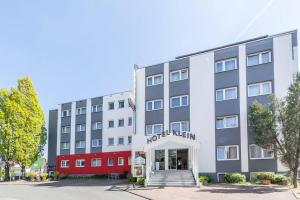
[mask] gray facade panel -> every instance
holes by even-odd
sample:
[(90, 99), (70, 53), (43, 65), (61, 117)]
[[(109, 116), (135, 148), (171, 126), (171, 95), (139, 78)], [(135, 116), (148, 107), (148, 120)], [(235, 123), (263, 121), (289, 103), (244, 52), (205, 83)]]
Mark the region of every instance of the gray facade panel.
[(96, 98), (92, 98), (91, 101), (91, 105), (93, 106), (94, 105), (98, 105), (103, 104), (103, 97), (94, 97)]
[(48, 162), (49, 166), (54, 167), (56, 164), (56, 158), (57, 140), (57, 132), (58, 114), (58, 110), (50, 110), (49, 113), (48, 134)]
[(96, 113), (92, 113), (91, 116), (91, 120), (92, 124), (94, 122), (102, 122), (103, 120), (103, 112), (98, 112)]
[(221, 116), (234, 115), (238, 115), (240, 111), (240, 106), (239, 99), (234, 99), (234, 100), (216, 101), (215, 106), (215, 112), (216, 116)]
[(102, 152), (102, 147), (91, 147), (91, 153), (95, 153)]
[(162, 64), (152, 65), (154, 66), (149, 66), (145, 68), (145, 75), (146, 77), (149, 76), (157, 74), (163, 74), (164, 70), (164, 63), (160, 63)]
[(61, 127), (67, 126), (71, 126), (71, 117), (62, 117), (61, 120)]
[(76, 108), (86, 107), (86, 100), (79, 100), (81, 101), (77, 101), (76, 104)]
[(215, 73), (215, 88), (218, 89), (226, 88), (231, 87), (238, 86), (239, 84), (239, 71), (237, 70), (230, 70), (232, 71), (228, 71), (219, 73)]
[(272, 62), (270, 63), (253, 66), (247, 67), (247, 73), (246, 77), (247, 81), (248, 84), (253, 83), (268, 81), (273, 81), (274, 77), (274, 73), (273, 64)]
[(169, 120), (171, 124), (171, 122), (182, 121), (189, 121), (190, 119), (190, 110), (189, 106), (183, 106), (185, 107), (171, 108), (169, 110)]
[(246, 44), (246, 52), (247, 56), (249, 54), (256, 53), (262, 51), (272, 50), (273, 48), (273, 39), (271, 38), (266, 39), (262, 40), (249, 43)]
[(164, 110), (162, 109), (163, 110), (150, 111), (146, 111), (145, 114), (145, 123), (146, 125), (153, 124), (163, 124), (164, 122)]
[(86, 133), (84, 132), (77, 132), (79, 133), (75, 133), (75, 141), (83, 141), (81, 140), (85, 141), (86, 137)]
[(75, 154), (85, 154), (85, 148), (75, 148)]
[(146, 101), (150, 100), (159, 99), (163, 99), (164, 97), (164, 88), (163, 84), (159, 84), (161, 85), (158, 85), (146, 87), (145, 94), (145, 99)]
[(238, 46), (236, 46), (228, 48), (215, 51), (214, 52), (214, 57), (215, 61), (226, 60), (224, 59), (234, 58), (236, 57), (237, 58), (239, 54), (239, 51)]
[(217, 129), (216, 132), (216, 145), (227, 145), (240, 144), (240, 129), (238, 128), (230, 128), (226, 129)]
[(61, 135), (61, 142), (70, 142), (70, 133), (64, 133), (62, 134)]
[(182, 95), (187, 95), (189, 94), (189, 90), (190, 86), (189, 83), (189, 79), (186, 79), (184, 80), (172, 82), (170, 82), (169, 87), (169, 95), (170, 97)]
[(61, 149), (60, 151), (60, 155), (70, 155), (70, 149), (65, 150)]
[(190, 62), (189, 57), (185, 58), (172, 61), (169, 62), (169, 71), (173, 71), (187, 68), (190, 66)]
[(271, 171), (276, 172), (277, 170), (277, 163), (276, 159), (260, 159), (256, 160), (249, 160), (249, 170), (250, 172), (254, 172)]
[(297, 42), (298, 44), (297, 37), (297, 30), (293, 32), (292, 33), (292, 46), (294, 47), (298, 45)]
[(84, 114), (80, 114), (82, 115), (76, 115), (76, 118), (75, 123), (78, 124), (85, 124), (86, 122), (86, 115)]
[(241, 170), (241, 164), (240, 160), (234, 160), (232, 161), (217, 161), (216, 164), (216, 168), (217, 172), (240, 172)]
[(71, 103), (67, 103), (61, 104), (61, 108), (62, 112), (64, 110), (71, 110), (72, 103), (70, 102)]

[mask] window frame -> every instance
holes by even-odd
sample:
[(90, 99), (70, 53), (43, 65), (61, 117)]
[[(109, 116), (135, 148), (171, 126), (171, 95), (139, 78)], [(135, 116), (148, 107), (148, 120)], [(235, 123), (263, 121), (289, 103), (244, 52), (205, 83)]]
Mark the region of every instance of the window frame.
[[(189, 106), (189, 95), (182, 95), (178, 96), (175, 96), (170, 98), (170, 106), (171, 104), (170, 108), (172, 108), (185, 107)], [(177, 98), (178, 98), (179, 98), (179, 106), (173, 106), (172, 100)], [(185, 97), (187, 97), (187, 105), (182, 105), (182, 99)]]
[[(86, 124), (82, 123), (84, 124), (76, 124), (76, 132), (85, 132), (86, 130)], [(84, 125), (84, 130), (82, 130), (82, 128)], [(80, 127), (80, 130), (78, 130), (78, 127)]]
[(102, 112), (103, 110), (103, 104), (100, 104), (96, 105), (92, 105), (91, 108), (91, 112), (94, 113)]
[[(114, 142), (114, 137), (109, 137), (108, 140), (108, 146), (114, 146), (115, 145)], [(111, 145), (110, 143), (110, 139), (112, 139), (113, 143)]]
[(128, 126), (132, 126), (133, 122), (133, 118), (132, 117), (128, 117)]
[[(102, 165), (102, 159), (100, 158), (92, 158), (91, 161), (91, 167), (101, 167)], [(96, 160), (98, 160), (98, 165), (93, 165), (93, 161)]]
[[(62, 134), (66, 134), (71, 133), (71, 126), (62, 126), (61, 128), (61, 132)], [(64, 130), (68, 129), (66, 128), (69, 128), (69, 132), (65, 132)]]
[[(85, 149), (86, 147), (86, 141), (84, 140), (79, 140), (75, 142), (75, 149)], [(81, 145), (80, 146), (79, 148), (77, 145), (77, 144), (84, 144), (83, 146)]]
[[(132, 143), (132, 136), (128, 136), (127, 138), (128, 142), (128, 145), (131, 145)], [(130, 138), (130, 139), (129, 140), (129, 138)]]
[[(67, 117), (71, 117), (71, 109), (65, 109), (67, 110), (62, 110), (61, 113), (61, 118)], [(64, 111), (65, 112), (67, 113), (65, 117), (64, 115)]]
[[(118, 166), (124, 166), (125, 162), (125, 161), (124, 157), (118, 157)], [(119, 162), (121, 159), (122, 162), (121, 163)]]
[[(118, 109), (122, 109), (125, 108), (125, 100), (119, 100), (118, 103)], [(120, 103), (123, 103), (123, 107), (120, 107)]]
[[(115, 127), (114, 120), (108, 120), (108, 128), (114, 128)], [(113, 126), (110, 126), (110, 122), (113, 122)]]
[[(248, 97), (253, 97), (265, 95), (269, 95), (273, 93), (272, 82), (273, 81), (263, 81), (265, 82), (261, 82), (248, 84), (247, 90)], [(250, 95), (250, 89), (248, 89), (252, 86), (257, 86), (255, 85), (259, 85), (259, 94), (257, 95)], [(270, 93), (262, 93), (263, 91), (263, 85), (266, 83), (268, 83), (270, 87)]]
[[(85, 159), (76, 159), (75, 162), (75, 166), (76, 168), (80, 168), (85, 167)], [(78, 161), (81, 161), (80, 163), (82, 164), (82, 160), (84, 163), (84, 165), (79, 165), (78, 166)]]
[[(174, 131), (172, 129), (172, 125), (178, 123), (180, 124), (180, 132), (189, 132), (190, 130), (190, 122), (188, 121), (173, 121), (175, 122), (170, 122), (170, 126), (169, 124), (170, 128), (170, 131)], [(182, 125), (183, 123), (187, 123), (188, 129), (187, 131), (183, 131), (182, 129)]]
[[(61, 142), (61, 149), (64, 150), (69, 150), (70, 148), (70, 142)], [(69, 148), (64, 148), (64, 145), (62, 144), (68, 144), (67, 147)]]
[[(229, 115), (225, 116), (217, 116), (216, 118), (215, 125), (216, 123), (215, 127), (216, 125), (216, 130), (227, 129), (234, 128), (238, 128), (239, 126), (239, 116), (237, 115)], [(237, 125), (232, 127), (227, 127), (226, 125), (226, 121), (224, 121), (224, 119), (231, 118), (231, 117), (235, 117), (237, 121)], [(223, 120), (223, 126), (222, 128), (218, 128), (217, 125), (217, 120), (222, 118)]]
[[(94, 138), (96, 139), (92, 139), (91, 142), (91, 147), (94, 148), (98, 148), (102, 146), (101, 143), (102, 145), (101, 139)], [(93, 141), (97, 141), (97, 146), (93, 145)]]
[[(154, 74), (156, 75), (151, 75), (146, 77), (146, 87), (149, 87), (157, 85), (163, 84), (163, 74)], [(155, 83), (154, 81), (155, 77), (161, 77), (161, 82), (157, 84), (153, 84)], [(152, 83), (150, 86), (148, 83), (148, 79), (151, 79), (151, 83)]]
[[(264, 51), (253, 53), (247, 55), (247, 67), (257, 66), (260, 65), (270, 63), (272, 62), (272, 52), (271, 50), (267, 50), (265, 51)], [(249, 65), (249, 57), (252, 56), (256, 56), (254, 55), (258, 55), (259, 59), (258, 64)], [(262, 54), (266, 54), (264, 53), (268, 53), (269, 57), (269, 62), (267, 62), (263, 63), (262, 60)]]
[[(86, 107), (78, 107), (80, 108), (76, 108), (76, 115), (82, 115), (86, 114)], [(84, 113), (83, 111), (84, 109)]]
[[(150, 111), (161, 110), (164, 108), (163, 101), (163, 99), (154, 99), (156, 100), (152, 100), (146, 101), (146, 111)], [(158, 109), (154, 109), (154, 103), (158, 101), (162, 102), (161, 103), (161, 108)], [(152, 103), (151, 110), (148, 109), (148, 103), (152, 102), (150, 103)]]
[[(119, 136), (121, 137), (118, 137), (118, 145), (125, 145), (125, 140), (123, 136)], [(123, 142), (124, 143), (120, 144), (120, 139), (124, 140), (123, 141)]]
[[(221, 146), (216, 146), (216, 151), (217, 161), (230, 161), (239, 160), (239, 145), (219, 145)], [(225, 147), (225, 155), (227, 158), (227, 152), (228, 152), (230, 147), (236, 147), (237, 154), (237, 158), (233, 159), (232, 158), (230, 159), (231, 158), (219, 159), (218, 157), (219, 153), (218, 155), (218, 147)]]
[[(220, 60), (216, 62), (215, 63), (215, 73), (220, 73), (224, 72), (231, 71), (238, 69), (237, 64), (237, 58), (235, 57), (231, 58), (225, 59), (224, 60)], [(226, 65), (224, 64), (228, 61), (230, 61), (233, 60), (235, 61), (235, 68), (230, 70), (226, 70)], [(217, 64), (220, 64), (218, 63), (222, 63), (222, 71), (217, 71)]]
[[(250, 160), (261, 160), (274, 159), (274, 151), (272, 150), (265, 149), (255, 144), (250, 144), (249, 147), (249, 156)], [(251, 151), (251, 147), (254, 146), (261, 148), (260, 149), (261, 155), (262, 156), (258, 158), (252, 157)], [(264, 155), (264, 151), (270, 151), (272, 152), (272, 156), (270, 157), (265, 157)]]
[[(169, 73), (170, 79), (169, 77), (170, 81), (170, 82), (174, 82), (184, 80), (189, 79), (189, 68), (188, 67), (186, 68), (180, 69), (178, 70), (170, 71), (170, 75)], [(178, 73), (179, 71), (179, 80), (173, 80), (172, 76), (174, 73)], [(187, 74), (187, 78), (184, 78), (183, 80), (182, 75), (182, 71), (185, 71), (186, 69)]]
[[(115, 102), (113, 100), (112, 102), (108, 102), (108, 110), (115, 110)], [(110, 105), (113, 105), (113, 108), (110, 108)]]
[[(154, 129), (155, 131), (154, 126), (159, 126), (157, 125), (161, 126), (161, 130), (163, 131), (163, 127), (164, 129), (163, 124), (149, 124), (145, 126), (145, 130), (146, 128), (145, 133), (147, 134), (144, 134), (148, 136), (149, 135), (149, 136), (154, 135), (158, 134), (156, 133), (154, 133)], [(150, 127), (151, 125), (151, 134), (149, 134), (147, 132), (147, 127)]]
[[(118, 127), (124, 127), (125, 126), (125, 122), (124, 118), (120, 118), (119, 120), (118, 118)], [(120, 125), (120, 121), (123, 121), (123, 125)]]
[[(215, 94), (216, 102), (226, 101), (231, 100), (238, 99), (238, 89), (235, 85), (235, 87), (231, 87), (219, 89), (216, 89)], [(226, 90), (230, 90), (231, 89), (235, 89), (235, 98), (226, 99), (225, 96), (226, 98)], [(223, 96), (222, 100), (218, 100), (217, 97), (217, 93), (220, 91), (222, 91), (222, 98)]]
[[(70, 161), (68, 160), (61, 160), (60, 165), (61, 168), (69, 168), (70, 166)], [(63, 164), (64, 162), (64, 166)], [(66, 163), (67, 163), (67, 164), (66, 165)]]
[[(107, 159), (107, 166), (114, 166), (114, 158), (110, 157), (108, 158)], [(112, 164), (110, 164), (110, 159), (112, 162)]]
[[(93, 122), (92, 125), (92, 130), (100, 130), (104, 127), (103, 126), (102, 122), (98, 121), (97, 122)], [(99, 129), (99, 125), (100, 123), (100, 127)], [(95, 124), (95, 128), (94, 126)], [(97, 124), (98, 124), (98, 125), (97, 126)]]

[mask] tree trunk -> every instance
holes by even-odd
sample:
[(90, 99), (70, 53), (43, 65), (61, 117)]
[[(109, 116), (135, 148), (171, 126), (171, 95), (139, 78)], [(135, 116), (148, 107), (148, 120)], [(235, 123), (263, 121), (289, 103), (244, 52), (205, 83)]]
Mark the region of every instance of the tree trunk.
[(10, 181), (10, 173), (9, 175), (10, 170), (10, 166), (8, 162), (5, 162), (5, 173), (4, 180), (6, 181)]
[(293, 171), (293, 184), (294, 188), (297, 188), (297, 178), (298, 168), (294, 168)]
[(25, 166), (23, 165), (22, 164), (21, 169), (22, 178), (24, 181), (25, 177)]

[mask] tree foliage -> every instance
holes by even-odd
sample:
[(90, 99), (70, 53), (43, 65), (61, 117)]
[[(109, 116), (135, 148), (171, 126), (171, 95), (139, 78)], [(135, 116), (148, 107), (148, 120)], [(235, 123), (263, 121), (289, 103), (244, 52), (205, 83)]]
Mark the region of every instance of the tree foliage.
[(250, 126), (255, 134), (255, 138), (254, 139), (256, 144), (264, 148), (272, 148), (281, 162), (288, 167), (293, 175), (293, 181), (294, 187), (297, 187), (297, 173), (299, 165), (300, 147), (300, 74), (297, 74), (293, 82), (289, 87), (287, 96), (283, 99), (279, 99), (274, 96), (271, 96), (270, 101), (271, 103), (265, 106), (256, 101), (250, 106), (249, 118)]

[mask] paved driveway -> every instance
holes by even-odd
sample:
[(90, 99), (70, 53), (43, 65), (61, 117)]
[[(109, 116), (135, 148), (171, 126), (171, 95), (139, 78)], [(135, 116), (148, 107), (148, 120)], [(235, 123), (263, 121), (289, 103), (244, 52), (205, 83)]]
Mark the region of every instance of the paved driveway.
[(133, 193), (147, 197), (150, 199), (156, 200), (160, 199), (167, 200), (185, 200), (189, 199), (216, 200), (262, 200), (294, 200), (296, 199), (293, 194), (288, 188), (279, 186), (270, 187), (268, 186), (245, 186), (231, 185), (216, 184), (209, 186), (203, 186), (200, 188), (183, 188), (177, 187), (155, 188), (147, 188), (135, 190), (132, 191)]

